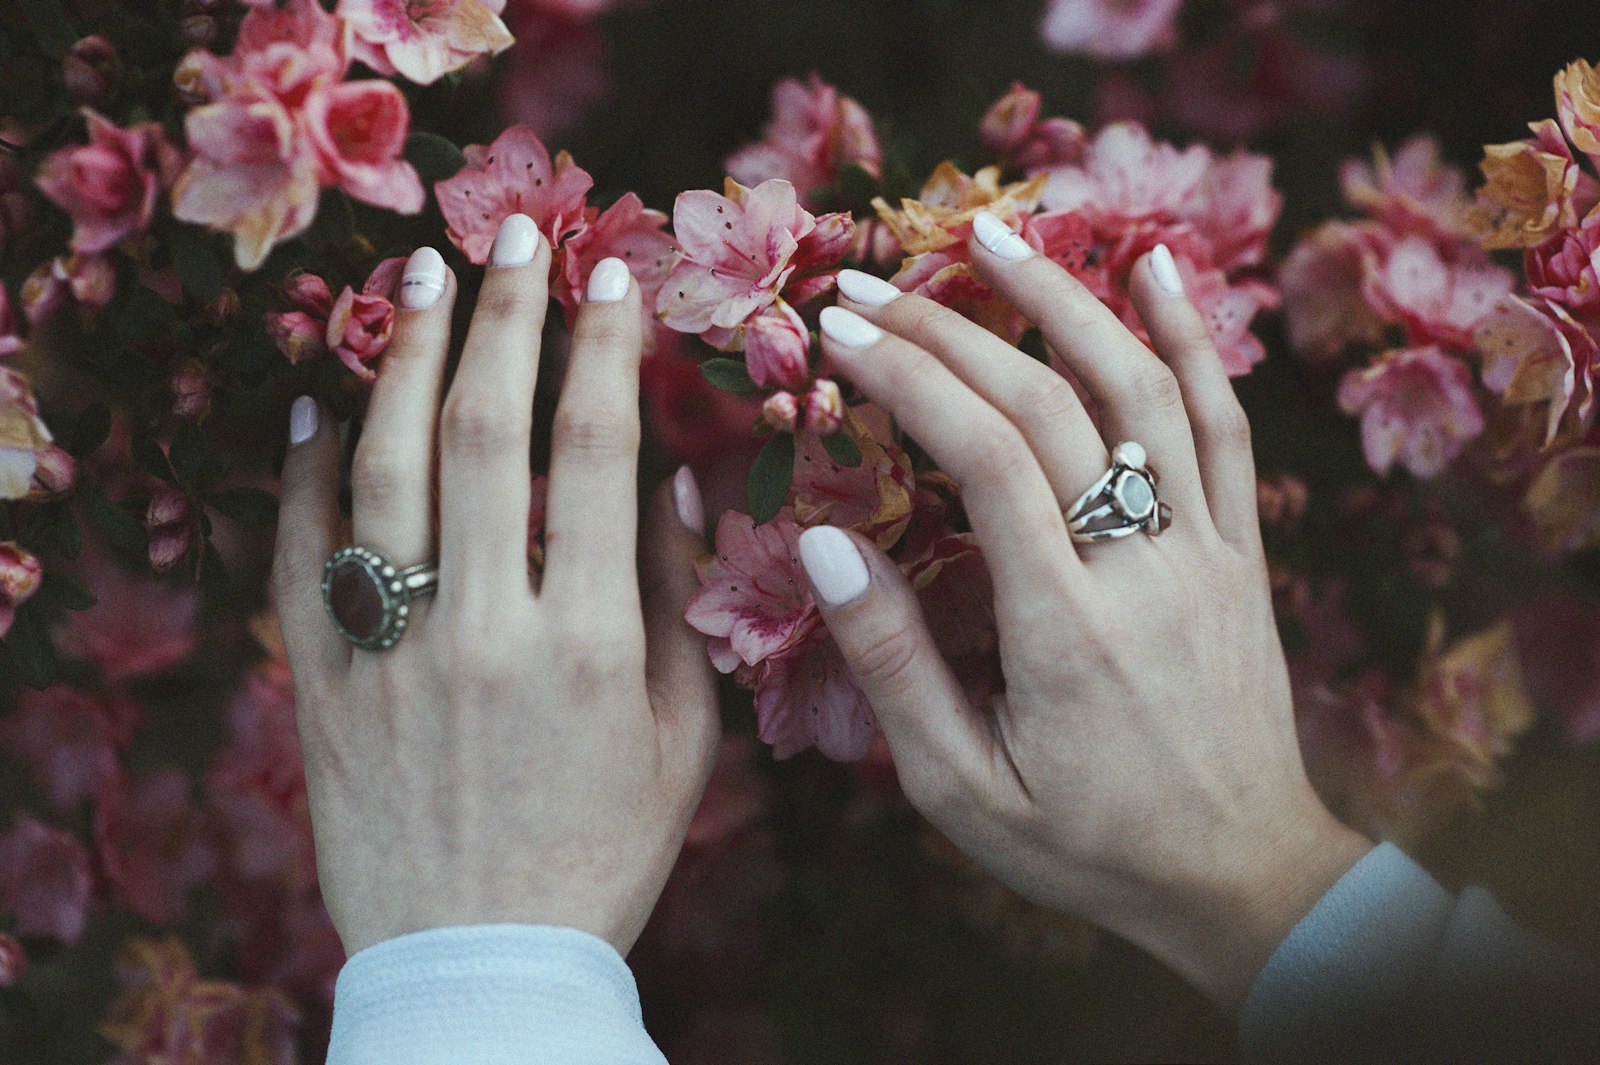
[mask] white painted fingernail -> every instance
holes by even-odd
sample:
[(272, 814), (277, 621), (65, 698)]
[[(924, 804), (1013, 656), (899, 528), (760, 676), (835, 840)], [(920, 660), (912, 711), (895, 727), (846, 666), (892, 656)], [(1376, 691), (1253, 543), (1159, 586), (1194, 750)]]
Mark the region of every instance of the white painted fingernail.
[(316, 402), (310, 396), (300, 396), (293, 402), (290, 413), (289, 438), (291, 446), (302, 444), (316, 434), (319, 419)]
[(1149, 262), (1153, 276), (1163, 290), (1169, 294), (1175, 296), (1184, 294), (1183, 282), (1170, 249), (1164, 244), (1158, 244), (1152, 251)]
[(860, 597), (867, 590), (870, 580), (868, 569), (859, 551), (849, 536), (838, 528), (824, 525), (806, 529), (799, 538), (799, 551), (803, 565), (815, 595), (831, 608), (842, 606)]
[(427, 309), (435, 304), (445, 288), (446, 270), (444, 260), (437, 250), (425, 246), (415, 250), (406, 263), (400, 284), (399, 299), (401, 306), (407, 309)]
[(536, 223), (528, 215), (518, 213), (508, 216), (501, 223), (491, 249), (490, 264), (496, 267), (522, 265), (532, 261), (539, 245), (540, 235)]
[(845, 297), (855, 302), (866, 306), (877, 307), (891, 302), (903, 294), (902, 290), (887, 281), (866, 273), (847, 268), (839, 273), (837, 279), (838, 288)]
[(612, 257), (602, 260), (592, 271), (586, 287), (586, 303), (606, 303), (620, 301), (626, 296), (631, 285), (631, 274), (625, 262), (619, 258)]
[(702, 496), (696, 479), (689, 465), (682, 465), (675, 475), (673, 485), (676, 510), (682, 524), (695, 533), (704, 536), (705, 521)]
[(988, 212), (980, 212), (973, 217), (973, 231), (980, 243), (992, 253), (1008, 261), (1022, 261), (1034, 255), (1034, 249), (1017, 233), (996, 216)]
[(821, 312), (820, 319), (821, 330), (828, 337), (838, 343), (850, 348), (863, 348), (875, 343), (884, 336), (882, 331), (867, 320), (845, 309), (836, 306), (826, 308)]

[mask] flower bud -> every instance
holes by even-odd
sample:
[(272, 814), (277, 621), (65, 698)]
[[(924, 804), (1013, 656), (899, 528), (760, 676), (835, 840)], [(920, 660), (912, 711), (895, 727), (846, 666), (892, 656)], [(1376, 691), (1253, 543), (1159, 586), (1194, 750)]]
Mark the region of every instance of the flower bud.
[(42, 581), (42, 566), (38, 559), (15, 542), (0, 543), (0, 637), (6, 636), (14, 622), (16, 609), (29, 599), (38, 589)]
[(1038, 118), (1042, 100), (1038, 93), (1027, 89), (1020, 83), (1013, 83), (1011, 89), (992, 106), (982, 119), (980, 126), (980, 136), (983, 146), (990, 151), (1002, 155), (1008, 155), (1021, 147), (1031, 133)]
[(750, 319), (745, 325), (745, 347), (747, 368), (752, 380), (758, 385), (765, 387), (797, 388), (804, 384), (809, 375), (810, 332), (801, 318), (787, 303), (780, 300), (769, 310)]
[(8, 933), (0, 933), (0, 987), (14, 986), (20, 978), (27, 965), (28, 959), (22, 944), (18, 938)]
[(196, 421), (204, 417), (210, 406), (212, 391), (201, 364), (195, 360), (187, 360), (170, 379), (169, 386), (174, 398), (172, 410), (175, 417), (190, 421)]
[(856, 224), (852, 216), (846, 212), (820, 215), (816, 217), (814, 230), (801, 241), (802, 247), (798, 254), (811, 263), (836, 263), (849, 252), (855, 238)]
[(166, 572), (187, 554), (192, 542), (191, 508), (187, 495), (178, 488), (162, 487), (151, 497), (144, 523), (150, 534), (149, 555), (152, 566), (158, 572)]
[(88, 255), (76, 253), (63, 259), (57, 259), (58, 268), (64, 275), (72, 295), (81, 307), (91, 310), (98, 310), (110, 303), (115, 291), (115, 269), (108, 258), (102, 255)]
[(216, 16), (206, 13), (196, 13), (183, 17), (178, 23), (178, 35), (181, 43), (193, 47), (208, 48), (215, 42), (218, 32), (218, 24)]
[(213, 101), (222, 94), (222, 87), (215, 68), (214, 57), (202, 49), (196, 49), (185, 56), (174, 69), (173, 82), (176, 95), (184, 104), (195, 105)]
[(371, 380), (376, 374), (366, 365), (378, 357), (386, 348), (393, 331), (394, 319), (394, 306), (386, 297), (357, 293), (348, 285), (333, 306), (328, 319), (325, 342), (344, 364), (364, 380)]
[(800, 412), (800, 402), (792, 392), (778, 391), (769, 396), (762, 406), (762, 416), (765, 422), (776, 431), (792, 433), (796, 430)]
[(22, 285), (20, 294), (24, 315), (31, 327), (38, 328), (53, 318), (67, 302), (69, 291), (65, 278), (57, 273), (55, 261), (51, 260), (41, 264), (32, 271)]
[(269, 312), (264, 315), (266, 330), (291, 363), (298, 363), (324, 354), (328, 350), (325, 342), (326, 328), (325, 322), (303, 311)]
[(76, 462), (70, 454), (58, 446), (52, 445), (36, 454), (34, 471), (32, 477), (32, 488), (27, 498), (31, 500), (42, 499), (61, 494), (71, 488), (76, 478)]
[(804, 428), (807, 432), (825, 436), (838, 431), (843, 426), (844, 406), (841, 390), (833, 380), (819, 379), (813, 385), (805, 400)]
[(109, 39), (99, 34), (79, 39), (68, 51), (62, 60), (62, 77), (69, 94), (78, 102), (84, 104), (96, 104), (110, 96), (120, 83), (123, 72), (122, 63)]
[(323, 318), (329, 314), (334, 303), (330, 288), (325, 280), (319, 276), (308, 272), (303, 272), (294, 275), (284, 281), (281, 286), (284, 296), (295, 308)]

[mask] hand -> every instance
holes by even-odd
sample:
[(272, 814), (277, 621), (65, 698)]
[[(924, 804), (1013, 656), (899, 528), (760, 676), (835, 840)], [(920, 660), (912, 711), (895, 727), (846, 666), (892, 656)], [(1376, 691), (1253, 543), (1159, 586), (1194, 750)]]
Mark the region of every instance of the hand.
[[(983, 279), (1032, 321), (1099, 410), (1099, 430), (1068, 380), (950, 310), (857, 273), (841, 277), (844, 306), (823, 312), (824, 349), (837, 368), (896, 419), (962, 488), (965, 507), (991, 572), (1006, 691), (987, 714), (973, 708), (935, 646), (914, 597), (896, 566), (866, 538), (820, 526), (802, 534), (800, 551), (829, 627), (878, 713), (906, 793), (935, 826), (1005, 883), (1040, 904), (1088, 918), (1147, 948), (1226, 1008), (1239, 1006), (1274, 947), (1371, 844), (1329, 815), (1307, 782), (1297, 744), (1286, 665), (1273, 618), (1255, 502), (1256, 485), (1247, 422), (1204, 326), (1164, 249), (1138, 262), (1131, 292), (1159, 359), (1080, 283), (989, 216), (976, 226), (999, 253), (973, 238), (970, 257)], [(1061, 512), (1109, 468), (1108, 445), (1142, 443), (1175, 519), (1166, 533), (1077, 546), (1070, 538)]]
[[(513, 215), (500, 230), (457, 369), (440, 411), (456, 279), (436, 252), (423, 248), (409, 259), (399, 293), (397, 319), (353, 461), (353, 538), (402, 566), (439, 558), (439, 590), (413, 605), (410, 625), (396, 646), (383, 652), (354, 649), (332, 628), (319, 592), (323, 563), (341, 544), (338, 433), (307, 399), (296, 405), (285, 467), (274, 585), (294, 680), (321, 886), (330, 916), (350, 954), (395, 935), (447, 925), (513, 922), (570, 926), (603, 937), (624, 955), (642, 930), (671, 868), (712, 766), (719, 729), (713, 679), (701, 638), (681, 620), (703, 542), (699, 495), (687, 470), (654, 495), (642, 544), (643, 593), (635, 563), (639, 364), (642, 342), (641, 294), (619, 259), (597, 266), (575, 326), (570, 361), (554, 421), (543, 576), (537, 588), (529, 576), (530, 434), (551, 252), (529, 219)], [(433, 473), (438, 441), (437, 527)]]

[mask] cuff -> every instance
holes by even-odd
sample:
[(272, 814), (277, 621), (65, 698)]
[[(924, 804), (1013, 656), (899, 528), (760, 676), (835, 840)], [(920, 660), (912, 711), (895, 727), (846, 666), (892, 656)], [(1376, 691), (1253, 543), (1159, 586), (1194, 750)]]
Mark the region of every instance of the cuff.
[(360, 951), (347, 960), (337, 979), (328, 1065), (440, 1065), (470, 1061), (477, 1065), (509, 1065), (534, 1061), (559, 1061), (573, 1065), (665, 1065), (665, 1060), (644, 1029), (636, 984), (623, 958), (605, 941), (576, 929), (524, 924), (487, 924), (433, 929), (399, 936)]

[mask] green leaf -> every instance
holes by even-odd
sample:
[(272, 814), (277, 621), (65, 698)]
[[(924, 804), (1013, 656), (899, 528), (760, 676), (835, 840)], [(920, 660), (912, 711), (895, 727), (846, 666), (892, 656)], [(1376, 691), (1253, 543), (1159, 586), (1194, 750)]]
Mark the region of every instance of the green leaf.
[(757, 456), (750, 473), (747, 488), (748, 503), (751, 515), (758, 524), (772, 519), (787, 501), (793, 475), (794, 455), (794, 436), (788, 433), (779, 433), (772, 437)]
[(85, 409), (76, 421), (71, 432), (67, 449), (74, 458), (81, 460), (87, 458), (100, 448), (109, 434), (112, 424), (110, 412), (104, 404), (94, 403)]
[(84, 496), (90, 515), (106, 535), (113, 547), (125, 553), (142, 555), (148, 551), (148, 541), (142, 524), (120, 505), (109, 500), (98, 490), (85, 491)]
[(96, 596), (74, 576), (55, 570), (47, 570), (44, 575), (43, 584), (43, 594), (56, 604), (68, 610), (79, 611), (93, 607), (98, 601)]
[(21, 679), (30, 687), (40, 689), (48, 687), (54, 678), (56, 663), (54, 649), (38, 603), (30, 602), (18, 610), (13, 625), (5, 637), (0, 640), (0, 650)]
[(166, 243), (174, 268), (185, 291), (192, 301), (202, 304), (210, 304), (220, 296), (227, 273), (223, 260), (216, 254), (211, 236), (200, 228), (179, 224), (166, 229)]
[(205, 501), (223, 515), (234, 521), (247, 526), (258, 526), (267, 524), (277, 515), (278, 501), (270, 492), (254, 487), (239, 487), (213, 493), (205, 497)]
[(865, 209), (879, 192), (880, 186), (878, 179), (858, 164), (852, 164), (842, 169), (838, 175), (838, 182), (841, 198), (849, 206)]
[(700, 372), (711, 384), (723, 390), (738, 394), (750, 394), (760, 392), (762, 388), (755, 384), (750, 377), (745, 363), (739, 360), (727, 358), (712, 358), (700, 363)]
[(428, 184), (451, 177), (465, 165), (465, 158), (461, 150), (447, 138), (431, 132), (419, 131), (410, 134), (407, 138), (403, 157), (415, 167), (423, 182)]
[(137, 434), (132, 439), (130, 449), (132, 456), (136, 463), (144, 472), (169, 484), (178, 485), (172, 464), (154, 437), (144, 434)]
[(843, 467), (852, 468), (858, 467), (862, 461), (863, 456), (856, 442), (847, 432), (839, 431), (822, 438), (823, 446), (833, 461)]
[(76, 42), (80, 36), (70, 23), (60, 0), (19, 0), (19, 6), (31, 29), (40, 50), (52, 58), (60, 59)]

